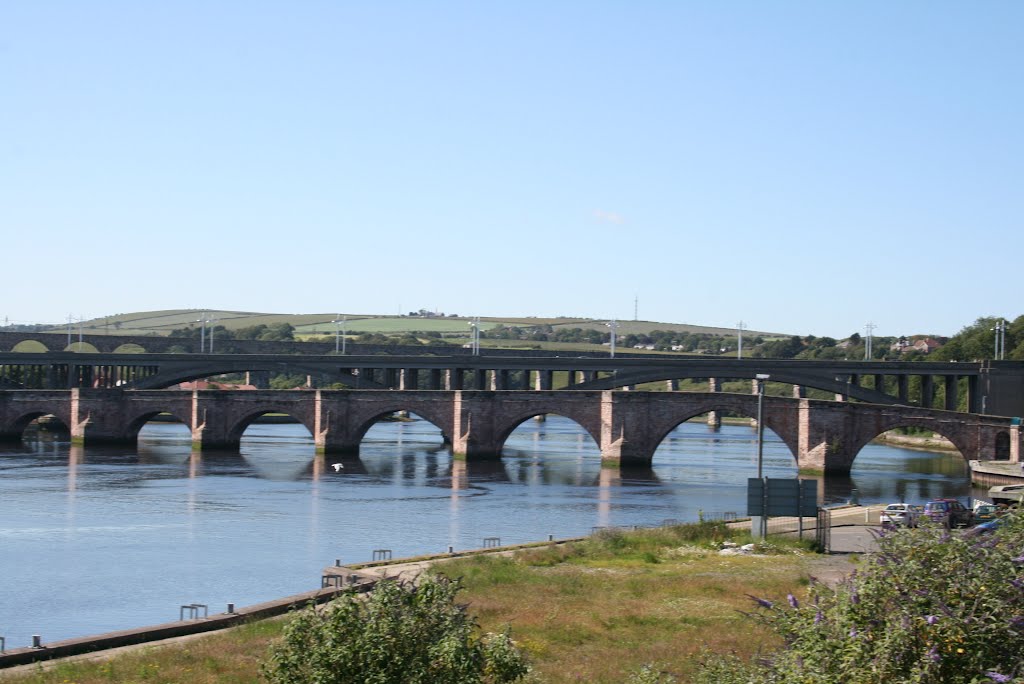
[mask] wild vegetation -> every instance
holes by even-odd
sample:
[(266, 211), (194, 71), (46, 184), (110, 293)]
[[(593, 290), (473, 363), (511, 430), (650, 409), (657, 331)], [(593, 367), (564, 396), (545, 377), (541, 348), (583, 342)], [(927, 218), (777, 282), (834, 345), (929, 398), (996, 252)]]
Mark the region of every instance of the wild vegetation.
[(886, 533), (880, 540), (880, 552), (834, 590), (813, 583), (804, 601), (790, 594), (785, 602), (756, 597), (751, 618), (782, 638), (784, 647), (752, 659), (733, 654), (708, 655), (695, 682), (702, 684), (879, 684), (887, 682), (963, 684), (1024, 681), (1024, 516), (1011, 515), (1004, 526), (991, 533), (951, 533), (937, 525)]

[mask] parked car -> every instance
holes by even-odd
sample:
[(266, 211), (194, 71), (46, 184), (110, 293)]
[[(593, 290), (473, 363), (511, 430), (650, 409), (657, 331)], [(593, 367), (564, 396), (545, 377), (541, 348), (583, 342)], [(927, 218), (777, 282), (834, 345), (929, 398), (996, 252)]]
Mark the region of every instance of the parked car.
[(918, 522), (919, 512), (916, 507), (905, 503), (894, 503), (888, 505), (880, 514), (880, 522), (883, 527), (916, 527)]
[(964, 507), (958, 500), (949, 498), (931, 500), (925, 504), (924, 515), (933, 522), (944, 525), (948, 528), (971, 526), (973, 519), (973, 514), (971, 510)]
[(973, 536), (978, 535), (982, 535), (991, 533), (1009, 521), (1009, 516), (1005, 515), (1002, 515), (991, 520), (983, 522), (968, 530), (966, 534)]
[(1002, 515), (1003, 511), (997, 506), (993, 504), (982, 504), (974, 508), (974, 523), (982, 523), (994, 520), (998, 517)]

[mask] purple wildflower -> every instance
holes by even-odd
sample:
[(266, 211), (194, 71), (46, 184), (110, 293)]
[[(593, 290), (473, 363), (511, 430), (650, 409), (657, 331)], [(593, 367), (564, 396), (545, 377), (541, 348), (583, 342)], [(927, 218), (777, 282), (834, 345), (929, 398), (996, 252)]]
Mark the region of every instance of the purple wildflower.
[(927, 615), (925, 618), (927, 624), (932, 625), (936, 624), (938, 621), (938, 616), (934, 615)]
[(792, 608), (796, 609), (799, 607), (799, 603), (797, 599), (793, 594), (789, 593), (787, 597), (789, 604)]
[(818, 610), (815, 615), (814, 620), (814, 624), (817, 625), (821, 623), (824, 619), (823, 613), (819, 610)]
[(1009, 581), (1011, 585), (1018, 589), (1024, 588), (1024, 581), (1017, 579), (1011, 579)]
[(773, 602), (762, 598), (747, 594), (747, 596), (757, 603), (761, 607), (769, 609), (773, 607)]
[(1011, 677), (994, 671), (986, 671), (984, 674), (994, 682), (1001, 684), (1006, 683), (1011, 681)]
[(942, 659), (941, 655), (940, 655), (936, 646), (932, 646), (932, 647), (928, 652), (928, 656), (932, 661), (937, 663), (941, 661)]
[(1015, 563), (1020, 564), (1024, 563), (1024, 554), (1020, 555), (1011, 559), (1011, 562)]
[(858, 633), (856, 627), (854, 626), (855, 627), (851, 627), (849, 633), (849, 637), (854, 638), (858, 637)]

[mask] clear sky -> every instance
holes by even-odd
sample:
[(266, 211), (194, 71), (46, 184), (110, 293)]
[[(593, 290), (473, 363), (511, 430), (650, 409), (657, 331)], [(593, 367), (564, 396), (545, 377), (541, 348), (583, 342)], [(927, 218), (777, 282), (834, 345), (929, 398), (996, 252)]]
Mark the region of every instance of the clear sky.
[(1024, 177), (1024, 2), (595, 1), (438, 2), (9, 0), (0, 4), (0, 213), (3, 290), (0, 319), (34, 323), (171, 307), (287, 312), (397, 313), (424, 308), (465, 315), (565, 315), (633, 319), (663, 321), (844, 337), (875, 322), (875, 335), (952, 334), (981, 316), (1024, 314), (1020, 273)]

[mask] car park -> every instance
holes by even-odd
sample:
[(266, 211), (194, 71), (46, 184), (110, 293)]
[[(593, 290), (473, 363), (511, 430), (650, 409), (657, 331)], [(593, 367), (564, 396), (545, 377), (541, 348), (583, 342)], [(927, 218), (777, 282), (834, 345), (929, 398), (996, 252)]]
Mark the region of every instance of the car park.
[(894, 503), (888, 505), (880, 514), (880, 522), (883, 527), (916, 527), (918, 522), (919, 514), (917, 507), (904, 503)]
[(924, 516), (933, 522), (946, 526), (948, 528), (970, 526), (973, 521), (973, 512), (962, 505), (958, 500), (950, 498), (943, 498), (929, 501), (925, 505)]

